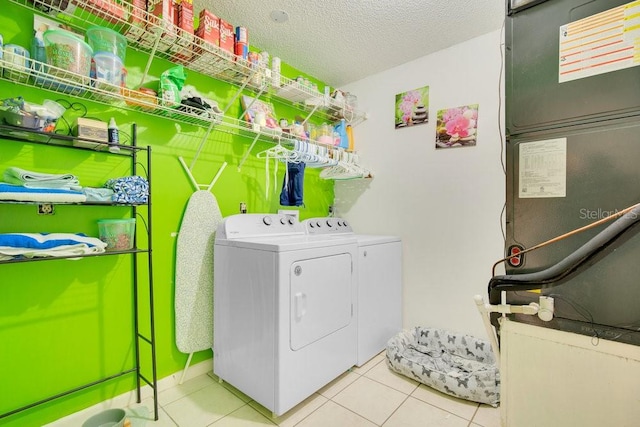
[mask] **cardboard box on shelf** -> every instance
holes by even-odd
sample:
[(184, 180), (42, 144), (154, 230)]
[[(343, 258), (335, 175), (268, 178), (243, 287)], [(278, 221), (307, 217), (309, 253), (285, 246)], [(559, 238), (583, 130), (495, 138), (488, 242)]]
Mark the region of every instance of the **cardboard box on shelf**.
[(213, 13), (203, 8), (199, 15), (199, 25), (196, 31), (196, 36), (214, 46), (220, 46), (220, 19)]
[(127, 0), (131, 7), (128, 21), (130, 24), (125, 34), (126, 37), (134, 41), (139, 39), (146, 31), (146, 20), (147, 0)]
[(74, 136), (94, 140), (99, 142), (93, 142), (78, 140), (73, 140), (73, 145), (78, 147), (95, 148), (101, 145), (100, 142), (108, 143), (108, 124), (103, 121), (79, 117), (73, 129)]
[(219, 44), (221, 49), (225, 50), (233, 54), (234, 53), (235, 37), (234, 29), (233, 25), (224, 20), (220, 17), (220, 40)]
[(175, 44), (171, 46), (170, 51), (182, 57), (188, 56), (192, 52), (185, 52), (185, 50), (189, 50), (193, 44), (194, 40), (193, 7), (192, 0), (174, 0), (175, 8), (174, 24), (177, 30), (177, 36)]
[(155, 42), (158, 36), (157, 32), (161, 32), (160, 40), (158, 44), (158, 50), (163, 52), (168, 50), (175, 42), (176, 38), (176, 28), (173, 24), (174, 20), (174, 13), (173, 0), (147, 0), (147, 9), (149, 21), (147, 26), (147, 30), (140, 40), (140, 45), (147, 48), (153, 48)]
[(127, 12), (122, 5), (113, 0), (92, 0), (94, 1), (86, 3), (91, 6), (82, 8), (95, 15), (112, 23), (118, 23), (127, 20)]

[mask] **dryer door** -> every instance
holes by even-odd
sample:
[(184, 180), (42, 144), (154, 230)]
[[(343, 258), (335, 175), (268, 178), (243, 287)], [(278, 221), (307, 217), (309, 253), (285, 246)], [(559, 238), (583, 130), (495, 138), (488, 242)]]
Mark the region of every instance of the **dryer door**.
[(328, 256), (297, 261), (291, 264), (290, 271), (290, 346), (293, 351), (298, 350), (348, 325), (352, 319), (352, 258), (349, 253)]

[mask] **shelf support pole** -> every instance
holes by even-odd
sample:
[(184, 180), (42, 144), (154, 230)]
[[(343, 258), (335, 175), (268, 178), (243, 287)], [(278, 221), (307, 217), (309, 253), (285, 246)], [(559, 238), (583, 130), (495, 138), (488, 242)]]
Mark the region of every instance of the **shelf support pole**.
[(240, 172), (242, 166), (250, 154), (256, 143), (260, 135), (256, 134), (255, 138), (253, 139), (252, 143), (247, 151), (244, 155), (239, 164), (237, 169), (239, 173)]

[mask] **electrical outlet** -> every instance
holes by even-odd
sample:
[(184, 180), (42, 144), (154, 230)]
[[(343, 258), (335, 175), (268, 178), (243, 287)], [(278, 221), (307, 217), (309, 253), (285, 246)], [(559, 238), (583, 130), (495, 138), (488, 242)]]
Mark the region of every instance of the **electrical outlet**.
[(50, 215), (54, 214), (54, 206), (51, 204), (46, 203), (44, 204), (38, 204), (38, 214), (43, 215)]

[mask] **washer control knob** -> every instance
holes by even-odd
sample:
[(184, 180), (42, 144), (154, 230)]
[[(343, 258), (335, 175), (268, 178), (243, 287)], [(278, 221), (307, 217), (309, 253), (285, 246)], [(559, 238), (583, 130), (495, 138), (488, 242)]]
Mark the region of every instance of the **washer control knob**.
[(315, 228), (315, 225), (311, 220), (308, 224), (310, 228)]
[(345, 219), (343, 222), (343, 226), (347, 227), (348, 225), (347, 221)]
[(272, 223), (272, 218), (269, 216), (265, 216), (263, 219), (263, 223), (268, 226), (270, 226)]
[(280, 220), (280, 221), (282, 225), (286, 225), (287, 224), (287, 220), (286, 217), (282, 217)]
[(332, 220), (327, 220), (326, 222), (327, 226), (331, 228), (332, 226), (333, 228), (333, 225), (331, 221)]
[(293, 218), (289, 217), (288, 220), (289, 225), (294, 225), (294, 221), (295, 222)]
[(320, 221), (316, 221), (316, 225), (317, 227), (321, 227), (321, 222)]

